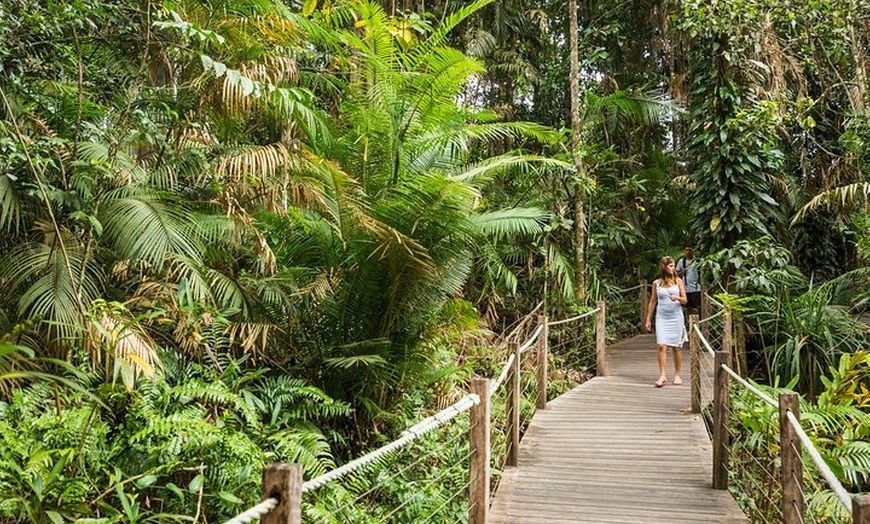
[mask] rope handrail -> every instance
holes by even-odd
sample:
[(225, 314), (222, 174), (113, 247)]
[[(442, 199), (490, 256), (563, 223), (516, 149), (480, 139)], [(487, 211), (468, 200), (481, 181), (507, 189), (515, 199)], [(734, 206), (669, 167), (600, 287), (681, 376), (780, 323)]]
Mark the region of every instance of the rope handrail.
[[(539, 322), (526, 341), (520, 345), (510, 347), (515, 348), (507, 358), (496, 379), (485, 389), (480, 389), (483, 379), (479, 379), (475, 386), (478, 394), (468, 394), (447, 408), (418, 422), (402, 432), (399, 438), (343, 465), (289, 489), (302, 494), (311, 492), (373, 463), (393, 461), (392, 454), (482, 402), (488, 402), (501, 386), (507, 383), (512, 386), (512, 381), (507, 380), (512, 370), (516, 369), (524, 352), (534, 347), (536, 342), (541, 342), (542, 335), (547, 332), (547, 327), (570, 323), (605, 311), (603, 301), (598, 307), (572, 317), (552, 322)], [(283, 491), (280, 495), (276, 493), (228, 520), (223, 524), (245, 524), (265, 517), (283, 505)], [(504, 336), (501, 340), (516, 340), (534, 320), (532, 315), (544, 305), (542, 301), (535, 306), (534, 310), (516, 323), (508, 336)], [(543, 370), (538, 362), (537, 403), (546, 405), (547, 387), (546, 359), (537, 359), (545, 362)], [(603, 321), (600, 326), (596, 323), (597, 339), (596, 355), (603, 354)], [(486, 476), (477, 464), (479, 460), (471, 466), (473, 481)], [(623, 293), (641, 288), (642, 284), (613, 293)], [(482, 504), (479, 500), (470, 501), (470, 508)], [(478, 421), (472, 421), (472, 428), (482, 427)], [(269, 471), (264, 471), (264, 484), (270, 475)], [(547, 341), (543, 341), (542, 351), (547, 352)], [(470, 442), (475, 442), (474, 430)], [(478, 413), (478, 417), (489, 417)], [(515, 391), (510, 397), (515, 398)]]
[(403, 447), (461, 413), (480, 403), (480, 397), (475, 394), (468, 394), (457, 402), (436, 414), (421, 421), (402, 432), (402, 436), (396, 440), (348, 463), (336, 469), (303, 483), (302, 488), (303, 493), (316, 489)]
[(509, 357), (501, 372), (496, 380), (492, 384), (490, 388), (489, 393), (490, 397), (494, 394), (501, 385), (507, 376), (510, 370), (513, 365), (516, 355), (512, 353)]
[(726, 371), (727, 373), (760, 399), (774, 408), (779, 409), (779, 403), (749, 383), (748, 381), (741, 377), (728, 366), (722, 363), (722, 369)]
[[(507, 376), (513, 364), (516, 357), (517, 356), (512, 352), (507, 361), (503, 367), (497, 379), (493, 382), (489, 391), (490, 398), (501, 385)], [(518, 351), (521, 355), (526, 350), (533, 345), (542, 331), (544, 326), (541, 323), (530, 336), (529, 339), (520, 346)]]
[(617, 290), (612, 293), (614, 294), (622, 294), (631, 291), (639, 289), (644, 286), (649, 284), (637, 284), (637, 285), (627, 288)]
[(224, 522), (223, 524), (246, 524), (254, 520), (256, 520), (267, 514), (278, 505), (278, 500), (274, 498), (267, 498), (244, 512)]
[(704, 323), (716, 318), (719, 316), (724, 314), (726, 310), (723, 309), (714, 314), (704, 318), (698, 321), (698, 324)]
[(595, 309), (587, 312), (574, 317), (568, 318), (553, 322), (547, 322), (547, 326), (553, 326), (557, 325), (571, 322), (587, 317), (600, 311), (600, 307)]
[(711, 303), (715, 304), (719, 308), (723, 309), (725, 308), (725, 304), (714, 297), (712, 295), (705, 293)]
[(790, 410), (786, 410), (786, 417), (814, 462), (819, 471), (825, 479), (829, 486), (848, 512), (852, 510), (852, 497), (825, 462), (804, 430), (794, 414)]
[(710, 354), (715, 356), (715, 352), (705, 337), (696, 323), (693, 327), (699, 339), (703, 344), (709, 353)]
[(505, 335), (504, 331), (501, 336), (497, 338), (497, 341), (502, 342), (510, 339), (523, 328), (525, 324), (531, 320), (533, 315), (543, 306), (544, 302), (540, 301), (533, 309), (522, 318), (516, 321), (504, 329), (508, 332)]
[[(349, 473), (367, 465), (403, 447), (455, 417), (461, 413), (480, 403), (480, 397), (475, 394), (468, 394), (455, 403), (436, 414), (426, 418), (402, 432), (402, 436), (394, 441), (327, 473), (303, 483), (301, 490), (304, 493), (318, 488)], [(224, 522), (224, 524), (246, 524), (270, 512), (278, 504), (278, 500), (274, 498), (267, 498), (244, 512)]]
[[(845, 488), (821, 456), (818, 450), (807, 434), (794, 413), (788, 409), (784, 412), (786, 418), (822, 476), (839, 501), (847, 511), (852, 511), (852, 496)], [(727, 365), (723, 363), (720, 368), (741, 385), (759, 399), (774, 409), (781, 409), (778, 402), (742, 377)], [(693, 325), (695, 332), (707, 351), (712, 355), (716, 354), (699, 327), (701, 321)], [(709, 320), (723, 313), (724, 309), (704, 320)]]
[(520, 346), (518, 352), (522, 353), (534, 344), (544, 327), (544, 324), (539, 324), (535, 331), (532, 334), (529, 339)]

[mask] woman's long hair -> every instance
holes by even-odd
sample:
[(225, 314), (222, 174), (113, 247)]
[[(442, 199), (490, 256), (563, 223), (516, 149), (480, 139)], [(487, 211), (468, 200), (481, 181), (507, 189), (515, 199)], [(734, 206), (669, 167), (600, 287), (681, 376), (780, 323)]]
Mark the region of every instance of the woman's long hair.
[(668, 272), (668, 264), (674, 263), (674, 259), (669, 256), (663, 256), (660, 260), (659, 264), (660, 274), (660, 278), (663, 284), (668, 286), (673, 285), (677, 283), (677, 278), (676, 271), (672, 274)]

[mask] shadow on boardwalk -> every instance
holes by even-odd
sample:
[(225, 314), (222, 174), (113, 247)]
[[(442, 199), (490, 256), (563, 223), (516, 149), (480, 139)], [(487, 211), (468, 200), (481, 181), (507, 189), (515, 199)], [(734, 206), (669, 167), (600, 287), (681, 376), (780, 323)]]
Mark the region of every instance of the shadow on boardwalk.
[[(653, 383), (658, 375), (653, 335), (643, 335), (609, 346), (607, 356), (610, 375), (593, 379), (549, 403), (547, 409), (537, 412), (521, 442), (518, 467), (505, 472), (493, 500), (490, 523), (648, 524), (693, 523), (748, 523), (727, 491), (712, 490), (711, 445), (700, 416), (689, 413), (690, 400), (688, 352), (684, 350), (683, 377), (685, 385), (654, 388)], [(671, 380), (673, 367), (669, 353), (668, 372)]]

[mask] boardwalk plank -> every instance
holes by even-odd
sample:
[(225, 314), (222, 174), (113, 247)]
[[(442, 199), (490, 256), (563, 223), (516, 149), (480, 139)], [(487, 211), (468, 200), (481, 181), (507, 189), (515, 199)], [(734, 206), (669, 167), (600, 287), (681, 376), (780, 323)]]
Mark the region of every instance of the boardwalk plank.
[(702, 418), (688, 412), (690, 401), (688, 354), (684, 352), (683, 379), (686, 385), (655, 388), (651, 384), (658, 377), (653, 336), (639, 336), (609, 347), (607, 352), (609, 376), (595, 378), (550, 402), (546, 410), (539, 410), (530, 424), (520, 445), (518, 467), (507, 469), (503, 474), (493, 500), (489, 521), (498, 524), (568, 524), (659, 524), (748, 523), (727, 491), (712, 490), (712, 448)]

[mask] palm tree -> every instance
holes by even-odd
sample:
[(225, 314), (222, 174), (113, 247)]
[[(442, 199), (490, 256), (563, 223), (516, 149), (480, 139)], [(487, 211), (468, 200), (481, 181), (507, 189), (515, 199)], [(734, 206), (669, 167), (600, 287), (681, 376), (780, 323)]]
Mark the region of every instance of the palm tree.
[[(156, 364), (155, 342), (141, 328), (163, 331), (138, 314), (158, 311), (158, 316), (182, 326), (174, 331), (176, 345), (196, 351), (196, 329), (188, 329), (211, 310), (229, 318), (223, 333), (245, 349), (262, 348), (291, 302), (287, 293), (294, 283), (280, 274), (266, 239), (258, 229), (254, 215), (259, 209), (282, 213), (291, 202), (334, 209), (336, 174), (307, 145), (321, 138), (326, 128), (307, 91), (295, 87), (296, 77), (290, 49), (304, 40), (281, 3), (239, 3), (221, 3), (207, 13), (201, 3), (177, 4), (178, 12), (154, 14), (164, 17), (144, 46), (139, 74), (109, 95), (126, 100), (126, 112), (88, 98), (85, 112), (63, 115), (53, 113), (55, 102), (3, 83), (2, 125), (22, 154), (4, 165), (0, 183), (0, 227), (7, 233), (0, 281), (10, 290), (5, 305), (15, 318), (42, 318), (42, 345), (61, 357), (86, 338), (97, 362), (112, 337), (115, 354), (118, 341), (136, 337), (145, 366)], [(64, 89), (59, 107), (76, 108), (89, 93)], [(73, 137), (49, 125), (77, 118), (83, 131)], [(96, 314), (93, 304), (100, 298), (127, 304)], [(232, 37), (229, 43), (209, 23)], [(55, 159), (51, 164), (36, 160), (43, 157)], [(37, 193), (26, 191), (31, 184), (39, 188)]]
[[(343, 56), (351, 68), (336, 119), (345, 124), (323, 155), (336, 159), (336, 167), (358, 184), (352, 212), (341, 211), (331, 216), (343, 216), (341, 227), (326, 227), (323, 215), (304, 214), (278, 224), (284, 241), (275, 249), (282, 266), (310, 268), (317, 273), (304, 307), (310, 308), (291, 335), (309, 348), (320, 347), (320, 357), (308, 360), (322, 377), (330, 394), (353, 396), (358, 406), (381, 406), (391, 401), (393, 389), (426, 360), (418, 351), (422, 335), (435, 323), (445, 302), (461, 293), (479, 254), (492, 253), (488, 239), (504, 241), (518, 235), (540, 235), (548, 214), (532, 208), (489, 209), (480, 191), (493, 176), (542, 168), (565, 169), (564, 163), (515, 151), (494, 157), (485, 154), (487, 143), (505, 138), (531, 138), (552, 142), (558, 138), (552, 130), (531, 123), (494, 121), (492, 113), (461, 107), (455, 103), (470, 77), (483, 71), (479, 62), (446, 45), (447, 34), (466, 17), (489, 2), (484, 0), (460, 9), (424, 38), (412, 41), (402, 40), (392, 30), (392, 20), (376, 2), (362, 2), (353, 7), (353, 14), (336, 9), (321, 22), (336, 29), (345, 49)], [(482, 266), (497, 271), (508, 271), (504, 262), (490, 256)]]

